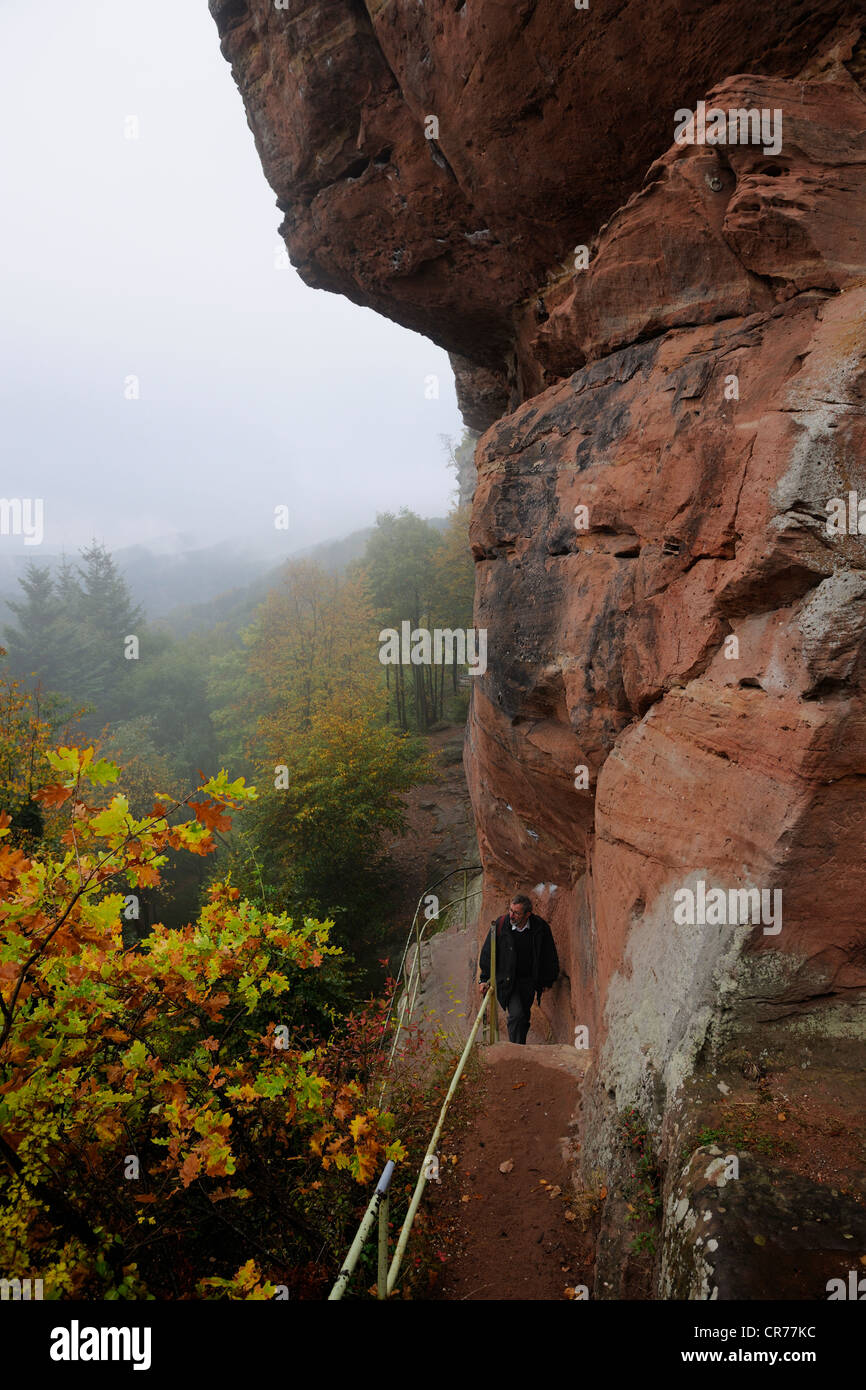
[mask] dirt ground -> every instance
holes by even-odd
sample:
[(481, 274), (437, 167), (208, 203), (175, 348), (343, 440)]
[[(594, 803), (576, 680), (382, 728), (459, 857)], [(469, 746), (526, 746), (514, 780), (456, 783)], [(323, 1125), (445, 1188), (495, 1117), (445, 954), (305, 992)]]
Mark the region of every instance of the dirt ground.
[(574, 1286), (592, 1286), (593, 1236), (592, 1222), (584, 1229), (580, 1202), (576, 1202), (570, 1174), (575, 1148), (572, 1125), (586, 1055), (564, 1046), (522, 1046), (502, 1042), (482, 1050), (484, 1064), (479, 1110), (473, 1128), (461, 1138), (455, 1155), (446, 1136), (440, 1156), (441, 1181), (435, 1202), (446, 1260), (436, 1296), (449, 1301), (565, 1300), (583, 1296)]

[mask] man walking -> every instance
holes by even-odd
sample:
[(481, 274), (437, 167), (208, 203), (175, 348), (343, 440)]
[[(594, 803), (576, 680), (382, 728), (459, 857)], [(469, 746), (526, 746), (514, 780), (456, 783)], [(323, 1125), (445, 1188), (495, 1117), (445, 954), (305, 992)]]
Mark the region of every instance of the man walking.
[(481, 950), (479, 964), (480, 974), (479, 991), (483, 993), (489, 984), (491, 943), (491, 931), (496, 930), (496, 995), (507, 1015), (509, 1041), (526, 1044), (533, 996), (540, 1002), (542, 992), (554, 984), (559, 974), (559, 962), (550, 926), (545, 920), (533, 913), (530, 899), (521, 893), (511, 900), (508, 912), (494, 922)]

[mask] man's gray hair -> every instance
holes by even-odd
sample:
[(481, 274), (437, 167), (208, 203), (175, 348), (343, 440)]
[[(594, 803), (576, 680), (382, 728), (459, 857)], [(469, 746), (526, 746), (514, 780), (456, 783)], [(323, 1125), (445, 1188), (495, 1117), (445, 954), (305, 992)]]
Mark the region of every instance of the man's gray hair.
[(511, 904), (520, 904), (531, 910), (532, 906), (530, 898), (523, 894), (516, 894), (511, 899)]

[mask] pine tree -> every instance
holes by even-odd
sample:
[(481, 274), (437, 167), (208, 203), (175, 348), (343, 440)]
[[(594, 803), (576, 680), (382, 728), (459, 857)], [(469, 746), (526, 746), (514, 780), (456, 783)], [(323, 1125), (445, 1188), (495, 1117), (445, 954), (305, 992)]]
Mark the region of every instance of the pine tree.
[(9, 600), (8, 605), (17, 618), (17, 627), (6, 626), (4, 634), (11, 665), (17, 675), (27, 675), (40, 670), (52, 644), (53, 628), (59, 616), (59, 604), (50, 568), (30, 562), (18, 582), (24, 596), (19, 600)]
[(95, 541), (82, 552), (83, 565), (78, 566), (78, 597), (82, 618), (98, 633), (110, 641), (115, 641), (120, 645), (128, 634), (133, 633), (141, 623), (143, 616), (141, 608), (134, 604), (126, 581), (105, 546)]
[(8, 602), (17, 619), (17, 626), (4, 629), (11, 672), (32, 686), (35, 681), (45, 691), (81, 700), (86, 693), (77, 687), (80, 671), (79, 639), (76, 633), (69, 587), (70, 568), (65, 559), (54, 577), (48, 568), (31, 564), (18, 582), (23, 592), (23, 599)]

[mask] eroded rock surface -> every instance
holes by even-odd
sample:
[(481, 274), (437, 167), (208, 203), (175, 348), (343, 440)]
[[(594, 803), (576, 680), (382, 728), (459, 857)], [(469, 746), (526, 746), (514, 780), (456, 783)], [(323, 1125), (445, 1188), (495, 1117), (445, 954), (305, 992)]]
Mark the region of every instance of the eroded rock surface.
[(242, 97), (264, 169), (285, 218), (282, 229), (293, 260), (307, 283), (347, 295), (417, 329), (478, 366), (505, 372), (512, 364), (515, 310), (634, 191), (648, 166), (669, 143), (674, 108), (693, 105), (713, 82), (735, 72), (795, 73), (808, 52), (855, 6), (833, 0), (767, 0), (758, 14), (745, 0), (672, 0), (595, 3), (580, 12), (567, 0), (316, 0), (290, 0), (278, 9), (273, 0), (209, 0)]
[[(655, 1131), (666, 1184), (656, 1288), (665, 1297), (784, 1297), (786, 1262), (758, 1257), (746, 1238), (750, 1210), (780, 1231), (793, 1202), (821, 1211), (821, 1175), (798, 1170), (772, 1207), (763, 1177), (731, 1204), (736, 1261), (756, 1257), (741, 1294), (684, 1232), (675, 1212), (704, 1200), (683, 1147), (702, 1148), (693, 1115), (679, 1112), (689, 1080), (712, 1075), (730, 1048), (804, 1050), (806, 1037), (845, 1040), (837, 1063), (847, 1082), (864, 1066), (866, 701), (866, 537), (857, 530), (857, 503), (866, 493), (866, 47), (846, 5), (628, 4), (576, 12), (561, 3), (297, 3), (277, 12), (269, 0), (211, 0), (295, 261), (307, 282), (341, 292), (431, 336), (454, 353), (466, 421), (481, 430), (470, 540), (478, 564), (476, 624), (488, 630), (488, 672), (475, 683), (465, 754), (487, 884), (480, 931), (513, 891), (529, 888), (554, 929), (565, 975), (544, 1004), (559, 1043), (587, 1024), (593, 1053), (584, 1105), (583, 1163), (618, 1178), (622, 1110), (635, 1106)], [(702, 100), (720, 109), (780, 112), (782, 145), (674, 143), (674, 112)], [(677, 915), (684, 891), (722, 896), (727, 915), (693, 923)], [(755, 889), (780, 911), (749, 920), (731, 916)], [(853, 527), (828, 527), (830, 499), (853, 508)], [(828, 1207), (863, 1233), (841, 1188)], [(583, 243), (588, 266), (576, 270), (570, 253)], [(437, 139), (424, 139), (427, 116), (438, 118)]]

